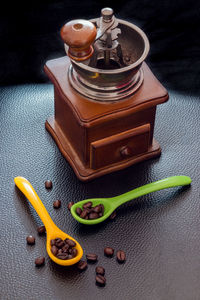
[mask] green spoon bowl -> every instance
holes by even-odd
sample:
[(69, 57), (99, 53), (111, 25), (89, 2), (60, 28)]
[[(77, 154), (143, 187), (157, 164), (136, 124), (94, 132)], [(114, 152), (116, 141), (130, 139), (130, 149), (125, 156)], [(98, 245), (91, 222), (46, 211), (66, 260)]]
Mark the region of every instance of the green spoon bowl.
[[(116, 208), (125, 203), (132, 200), (150, 193), (164, 189), (169, 188), (180, 186), (190, 185), (192, 181), (190, 177), (186, 176), (180, 176), (174, 176), (170, 177), (151, 183), (145, 185), (137, 188), (133, 190), (118, 196), (110, 198), (100, 198), (88, 199), (75, 203), (71, 208), (71, 213), (74, 218), (79, 222), (86, 225), (94, 225), (102, 222), (106, 220), (112, 213)], [(76, 212), (76, 210), (79, 206), (82, 210), (84, 204), (91, 201), (93, 207), (100, 204), (104, 204), (104, 213), (102, 217), (95, 219), (91, 220), (87, 220), (79, 217), (79, 216)]]

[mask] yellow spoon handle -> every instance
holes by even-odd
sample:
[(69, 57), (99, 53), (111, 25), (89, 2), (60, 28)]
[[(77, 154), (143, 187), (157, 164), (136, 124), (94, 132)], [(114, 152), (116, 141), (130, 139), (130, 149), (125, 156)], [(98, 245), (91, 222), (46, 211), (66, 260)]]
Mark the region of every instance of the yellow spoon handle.
[(14, 181), (16, 185), (26, 197), (32, 205), (41, 219), (47, 231), (53, 227), (57, 227), (52, 220), (45, 207), (37, 194), (29, 181), (23, 177), (16, 177), (15, 176)]

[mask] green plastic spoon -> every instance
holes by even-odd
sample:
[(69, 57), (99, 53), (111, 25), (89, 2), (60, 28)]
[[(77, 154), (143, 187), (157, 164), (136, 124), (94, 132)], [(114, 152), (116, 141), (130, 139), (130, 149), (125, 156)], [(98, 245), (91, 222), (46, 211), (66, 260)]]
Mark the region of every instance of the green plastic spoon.
[[(133, 190), (118, 196), (110, 198), (100, 198), (88, 199), (75, 203), (71, 208), (71, 213), (74, 218), (79, 222), (83, 224), (90, 225), (94, 225), (102, 222), (106, 220), (112, 213), (116, 208), (125, 203), (129, 201), (134, 199), (152, 192), (158, 191), (163, 189), (170, 188), (178, 186), (182, 186), (189, 185), (192, 181), (190, 177), (186, 176), (173, 176), (155, 182), (144, 185)], [(103, 216), (97, 219), (89, 220), (84, 219), (79, 217), (79, 216), (76, 212), (76, 208), (79, 207), (82, 209), (83, 205), (89, 201), (91, 201), (93, 206), (100, 205), (98, 204), (103, 204), (104, 206), (104, 212)]]

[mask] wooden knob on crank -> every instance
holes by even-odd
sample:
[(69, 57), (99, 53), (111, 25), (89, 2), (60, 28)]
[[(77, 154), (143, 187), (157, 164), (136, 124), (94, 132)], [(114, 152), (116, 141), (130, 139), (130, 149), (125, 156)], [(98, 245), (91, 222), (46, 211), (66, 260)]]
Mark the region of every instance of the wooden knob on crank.
[(78, 61), (82, 61), (87, 59), (91, 57), (94, 51), (92, 44), (94, 41), (96, 37), (97, 31), (95, 25), (91, 22), (86, 20), (78, 19), (79, 20), (74, 20), (67, 23), (61, 28), (61, 37), (65, 44), (66, 43), (69, 47), (68, 52), (68, 56), (72, 59)]

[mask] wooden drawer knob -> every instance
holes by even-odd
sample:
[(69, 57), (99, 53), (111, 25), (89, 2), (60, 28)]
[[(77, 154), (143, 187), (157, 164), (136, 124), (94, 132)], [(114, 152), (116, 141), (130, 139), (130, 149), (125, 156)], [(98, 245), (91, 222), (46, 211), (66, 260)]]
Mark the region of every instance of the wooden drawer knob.
[(126, 146), (125, 146), (120, 149), (120, 153), (123, 158), (130, 157), (132, 155), (132, 151), (130, 147)]
[(64, 42), (69, 46), (68, 52), (68, 56), (73, 59), (77, 61), (82, 61), (87, 59), (91, 57), (93, 53), (94, 49), (93, 50), (92, 44), (94, 41), (96, 37), (97, 31), (95, 26), (92, 22), (85, 20), (79, 19), (68, 22), (61, 29), (61, 37)]

